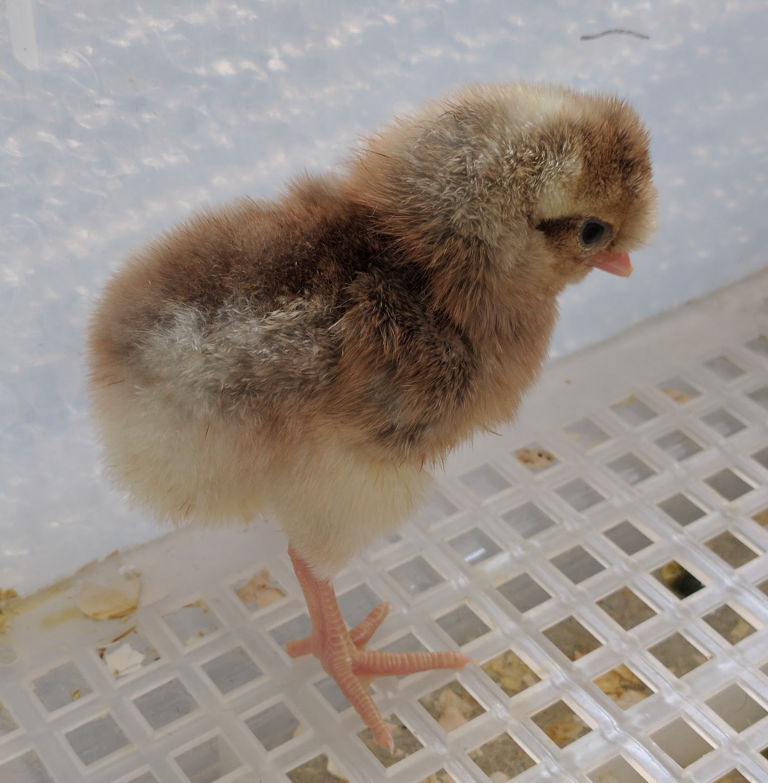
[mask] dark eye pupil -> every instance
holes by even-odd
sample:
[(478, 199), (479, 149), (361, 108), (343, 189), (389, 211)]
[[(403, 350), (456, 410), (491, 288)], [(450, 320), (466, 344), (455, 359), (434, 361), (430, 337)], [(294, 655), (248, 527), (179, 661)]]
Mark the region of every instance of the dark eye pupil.
[(588, 220), (581, 226), (580, 236), (581, 242), (585, 245), (591, 245), (599, 241), (603, 236), (605, 232), (605, 228), (604, 224), (596, 220)]

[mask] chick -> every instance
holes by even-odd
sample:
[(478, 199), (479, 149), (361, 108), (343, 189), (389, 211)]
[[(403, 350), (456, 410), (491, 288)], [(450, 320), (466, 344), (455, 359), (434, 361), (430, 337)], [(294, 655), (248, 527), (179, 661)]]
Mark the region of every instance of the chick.
[(557, 312), (556, 298), (566, 284), (579, 281), (594, 267), (625, 277), (632, 270), (627, 252), (649, 238), (656, 208), (646, 134), (633, 111), (621, 100), (554, 87), (507, 84), (467, 87), (372, 136), (339, 176), (301, 177), (276, 201), (245, 200), (196, 216), (136, 254), (109, 282), (89, 330), (90, 390), (98, 431), (114, 480), (155, 516), (175, 521), (251, 521), (265, 513), (276, 516), (289, 539), (291, 557), (312, 618), (312, 635), (288, 644), (289, 655), (315, 654), (383, 746), (392, 738), (366, 688), (375, 676), (463, 666), (468, 658), (455, 652), (383, 654), (364, 647), (387, 613), (383, 604), (356, 628), (345, 628), (330, 580), (351, 556), (407, 517), (429, 484), (428, 469), (474, 432), (510, 420), (544, 360)]

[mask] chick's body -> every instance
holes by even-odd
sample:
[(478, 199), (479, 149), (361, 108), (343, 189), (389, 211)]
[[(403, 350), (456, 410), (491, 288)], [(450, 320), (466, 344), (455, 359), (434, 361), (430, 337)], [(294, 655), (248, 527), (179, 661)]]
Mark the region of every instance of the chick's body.
[(179, 520), (252, 520), (262, 511), (276, 514), (295, 552), (317, 574), (328, 578), (356, 551), (402, 520), (424, 491), (428, 467), (474, 431), (510, 419), (542, 363), (556, 316), (556, 296), (566, 284), (581, 279), (592, 266), (628, 274), (626, 251), (647, 237), (655, 206), (645, 134), (632, 111), (617, 99), (579, 95), (563, 89), (508, 85), (467, 89), (374, 136), (343, 176), (299, 180), (276, 202), (243, 201), (193, 219), (140, 252), (113, 278), (95, 315), (90, 332), (91, 390), (100, 435), (115, 479), (158, 516)]
[(306, 181), (296, 185), (281, 205), (265, 205), (244, 201), (221, 212), (197, 218), (135, 259), (112, 283), (92, 332), (96, 406), (110, 465), (134, 496), (157, 514), (171, 519), (250, 520), (263, 511), (274, 511), (298, 551), (329, 575), (372, 537), (400, 521), (416, 499), (427, 477), (423, 467), (466, 432), (478, 394), (478, 356), (468, 336), (436, 305), (425, 275), (409, 267), (393, 240), (381, 234), (361, 207), (346, 202), (336, 183)]

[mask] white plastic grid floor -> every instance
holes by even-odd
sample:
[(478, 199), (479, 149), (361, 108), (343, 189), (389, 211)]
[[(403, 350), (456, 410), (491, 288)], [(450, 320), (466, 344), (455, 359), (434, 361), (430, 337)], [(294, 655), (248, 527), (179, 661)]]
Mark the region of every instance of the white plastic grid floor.
[[(307, 619), (281, 534), (267, 524), (222, 531), (180, 530), (133, 552), (117, 554), (44, 593), (7, 605), (8, 628), (0, 640), (0, 780), (4, 783), (225, 783), (283, 783), (505, 781), (764, 783), (768, 777), (768, 307), (767, 272), (647, 323), (608, 343), (550, 365), (514, 428), (479, 439), (450, 460), (430, 503), (415, 519), (378, 548), (356, 559), (336, 580), (346, 618), (354, 624), (380, 599), (393, 607), (371, 646), (400, 649), (460, 647), (479, 663), (459, 672), (436, 672), (374, 682), (377, 704), (397, 725), (395, 755), (372, 752), (359, 720), (313, 660), (291, 661), (280, 643), (307, 631)], [(76, 607), (81, 579), (105, 580), (141, 573), (142, 606), (126, 619), (99, 622), (83, 618)]]

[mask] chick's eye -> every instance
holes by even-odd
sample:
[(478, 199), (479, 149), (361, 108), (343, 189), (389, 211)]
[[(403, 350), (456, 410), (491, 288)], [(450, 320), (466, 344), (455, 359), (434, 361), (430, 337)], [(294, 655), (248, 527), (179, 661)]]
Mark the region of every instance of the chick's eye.
[(591, 247), (601, 242), (606, 236), (609, 230), (609, 226), (605, 223), (595, 218), (589, 218), (581, 224), (579, 231), (579, 239), (582, 245), (586, 247)]

